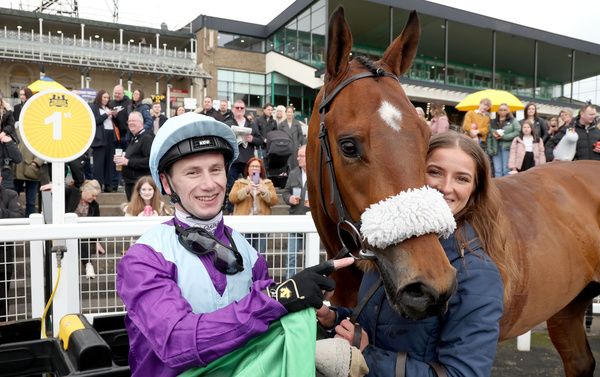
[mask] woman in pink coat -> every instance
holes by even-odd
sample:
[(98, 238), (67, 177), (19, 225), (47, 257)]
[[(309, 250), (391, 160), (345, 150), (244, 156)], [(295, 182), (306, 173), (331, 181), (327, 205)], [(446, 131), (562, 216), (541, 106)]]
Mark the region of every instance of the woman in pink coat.
[(508, 166), (510, 170), (509, 174), (515, 174), (519, 172), (527, 170), (532, 167), (543, 164), (546, 162), (544, 151), (544, 145), (541, 138), (533, 132), (533, 123), (529, 120), (524, 120), (519, 136), (514, 139), (511, 145)]
[(445, 132), (449, 130), (449, 121), (446, 113), (441, 105), (433, 105), (431, 110), (432, 116), (430, 123), (430, 128), (433, 135)]

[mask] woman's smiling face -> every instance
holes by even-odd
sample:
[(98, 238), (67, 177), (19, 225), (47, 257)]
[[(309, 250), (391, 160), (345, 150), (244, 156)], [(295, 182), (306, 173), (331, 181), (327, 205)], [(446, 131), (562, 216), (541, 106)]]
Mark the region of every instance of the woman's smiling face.
[(467, 204), (473, 192), (475, 185), (476, 164), (470, 156), (459, 148), (440, 148), (433, 151), (427, 161), (426, 166), (426, 184), (442, 193), (452, 212), (455, 215), (461, 211)]

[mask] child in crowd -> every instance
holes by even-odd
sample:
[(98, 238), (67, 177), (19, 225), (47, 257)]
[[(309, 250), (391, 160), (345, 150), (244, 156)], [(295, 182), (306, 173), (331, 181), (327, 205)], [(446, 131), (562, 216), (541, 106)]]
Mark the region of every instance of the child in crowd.
[(522, 125), (520, 135), (514, 139), (511, 145), (509, 161), (508, 165), (510, 170), (509, 174), (515, 174), (518, 172), (525, 171), (535, 166), (543, 164), (546, 162), (544, 151), (544, 144), (541, 139), (533, 130), (533, 122), (527, 118)]
[(123, 209), (125, 216), (166, 216), (174, 214), (172, 208), (165, 204), (151, 176), (142, 176), (135, 184), (131, 199), (129, 203), (124, 204)]

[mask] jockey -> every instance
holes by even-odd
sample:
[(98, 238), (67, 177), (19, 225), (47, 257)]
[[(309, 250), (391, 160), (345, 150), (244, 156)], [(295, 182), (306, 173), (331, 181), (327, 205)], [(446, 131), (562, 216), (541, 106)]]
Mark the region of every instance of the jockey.
[[(310, 307), (321, 308), (323, 300), (323, 291), (333, 291), (334, 281), (322, 275), (333, 271), (333, 264), (305, 270), (280, 285), (275, 285), (269, 276), (265, 258), (252, 248), (242, 235), (224, 224), (222, 206), (224, 201), (228, 167), (239, 156), (236, 138), (231, 128), (212, 118), (197, 114), (188, 113), (170, 119), (159, 129), (153, 143), (150, 156), (150, 171), (160, 191), (169, 195), (175, 206), (175, 217), (148, 230), (128, 251), (117, 267), (117, 290), (127, 309), (125, 322), (130, 342), (129, 362), (133, 376), (175, 376), (190, 368), (203, 366), (242, 346), (251, 339), (265, 332), (271, 323), (287, 313)], [(288, 295), (278, 295), (284, 289)]]

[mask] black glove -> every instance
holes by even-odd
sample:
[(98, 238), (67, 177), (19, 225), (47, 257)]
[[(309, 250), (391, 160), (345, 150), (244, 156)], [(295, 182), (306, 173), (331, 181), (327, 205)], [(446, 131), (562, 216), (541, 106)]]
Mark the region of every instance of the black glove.
[(320, 308), (323, 304), (324, 297), (322, 291), (333, 291), (335, 288), (335, 281), (325, 275), (331, 274), (335, 269), (332, 261), (327, 261), (316, 266), (305, 269), (292, 277), (268, 290), (270, 296), (275, 299), (283, 305), (289, 313), (299, 311), (309, 307)]

